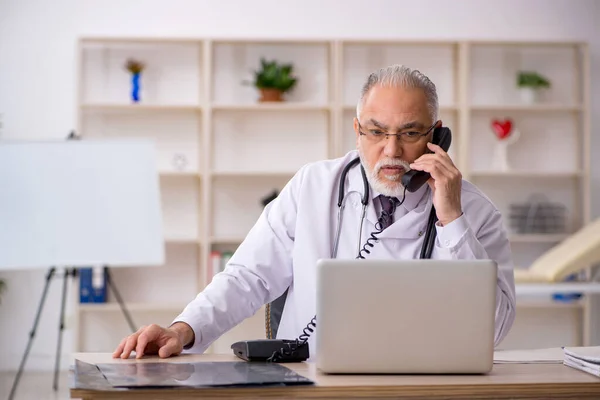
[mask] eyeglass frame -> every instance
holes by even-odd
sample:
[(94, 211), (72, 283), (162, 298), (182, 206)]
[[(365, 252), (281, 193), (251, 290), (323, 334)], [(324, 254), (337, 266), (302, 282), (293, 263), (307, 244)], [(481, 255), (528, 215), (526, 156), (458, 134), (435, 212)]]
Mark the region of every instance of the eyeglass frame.
[[(435, 127), (440, 121), (438, 120), (434, 122), (434, 124), (424, 133), (419, 132), (416, 136), (416, 141), (411, 143), (416, 143), (419, 139), (428, 135)], [(406, 138), (406, 132), (392, 133), (385, 132), (383, 134), (386, 140), (391, 136), (396, 136), (396, 138), (400, 138), (403, 136)], [(363, 132), (363, 128), (359, 120), (357, 118), (358, 130), (360, 135), (369, 137), (369, 134)], [(373, 138), (380, 136), (374, 134), (370, 133)]]

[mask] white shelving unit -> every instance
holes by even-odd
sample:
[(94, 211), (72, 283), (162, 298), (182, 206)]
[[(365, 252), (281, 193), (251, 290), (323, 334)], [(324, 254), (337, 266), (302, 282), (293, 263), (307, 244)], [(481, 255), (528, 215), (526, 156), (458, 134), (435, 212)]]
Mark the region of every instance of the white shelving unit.
[(562, 234), (511, 234), (509, 240), (513, 243), (558, 243), (568, 237), (568, 235)]
[[(441, 120), (454, 132), (450, 155), (465, 177), (481, 188), (507, 217), (510, 203), (526, 201), (536, 192), (567, 206), (568, 231), (556, 234), (509, 234), (517, 267), (526, 267), (533, 259), (590, 220), (589, 113), (589, 55), (585, 43), (430, 41), (191, 39), (133, 38), (82, 38), (79, 43), (78, 130), (84, 137), (151, 137), (157, 144), (167, 251), (167, 264), (155, 269), (113, 269), (116, 281), (137, 322), (168, 323), (210, 280), (209, 257), (212, 251), (234, 251), (261, 213), (261, 198), (283, 187), (298, 169), (307, 162), (337, 157), (356, 147), (352, 122), (361, 85), (369, 73), (382, 66), (401, 62), (426, 73), (438, 87)], [(531, 342), (532, 331), (520, 327), (547, 314), (573, 329), (551, 339), (577, 345), (590, 341), (590, 305), (586, 298), (569, 304), (552, 301), (551, 294), (519, 294), (518, 328), (507, 344), (516, 347)], [(109, 351), (128, 331), (118, 308), (113, 302), (103, 305), (77, 305), (77, 351)], [(258, 92), (246, 83), (262, 57), (292, 63), (300, 82), (284, 103), (257, 103)], [(521, 139), (509, 149), (510, 172), (494, 170), (491, 162), (495, 139), (489, 123), (493, 119), (510, 118), (521, 133)], [(550, 78), (552, 85), (538, 105), (521, 104), (515, 84), (516, 72), (525, 69), (533, 69)], [(236, 338), (264, 337), (262, 310), (214, 344), (213, 351), (229, 351), (228, 345)], [(130, 104), (129, 74), (123, 67), (127, 58), (141, 59), (147, 66), (142, 76), (141, 103)], [(116, 323), (107, 349), (88, 337), (97, 331), (89, 327)]]

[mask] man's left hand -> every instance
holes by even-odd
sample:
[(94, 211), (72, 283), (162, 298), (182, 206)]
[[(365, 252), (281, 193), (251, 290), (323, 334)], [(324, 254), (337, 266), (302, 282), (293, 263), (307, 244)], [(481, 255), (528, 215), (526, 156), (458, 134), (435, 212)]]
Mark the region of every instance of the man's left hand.
[(427, 143), (428, 147), (434, 154), (424, 154), (413, 162), (409, 168), (427, 172), (432, 176), (427, 182), (433, 191), (433, 201), (439, 221), (443, 226), (447, 225), (462, 215), (461, 195), (462, 177), (461, 173), (456, 167), (447, 153), (438, 145), (431, 143)]

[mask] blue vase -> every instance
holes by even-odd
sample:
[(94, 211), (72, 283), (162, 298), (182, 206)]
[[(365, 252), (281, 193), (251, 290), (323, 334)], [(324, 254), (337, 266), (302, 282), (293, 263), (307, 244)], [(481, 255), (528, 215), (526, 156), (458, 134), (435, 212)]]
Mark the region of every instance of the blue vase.
[(140, 88), (140, 79), (141, 73), (134, 73), (132, 74), (131, 85), (132, 83), (131, 93), (132, 101), (135, 102), (139, 102), (140, 98), (139, 94)]

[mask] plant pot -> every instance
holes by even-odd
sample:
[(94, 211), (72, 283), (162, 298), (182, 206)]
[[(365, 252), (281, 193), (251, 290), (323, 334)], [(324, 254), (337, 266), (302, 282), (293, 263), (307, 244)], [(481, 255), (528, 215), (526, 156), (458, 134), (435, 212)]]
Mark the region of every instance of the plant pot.
[(525, 87), (519, 89), (521, 101), (524, 104), (529, 104), (527, 105), (535, 104), (538, 102), (539, 98), (539, 92), (537, 89), (529, 87)]
[(283, 94), (280, 90), (276, 89), (268, 89), (262, 88), (261, 90), (260, 88), (261, 96), (259, 100), (261, 102), (282, 102), (283, 100)]

